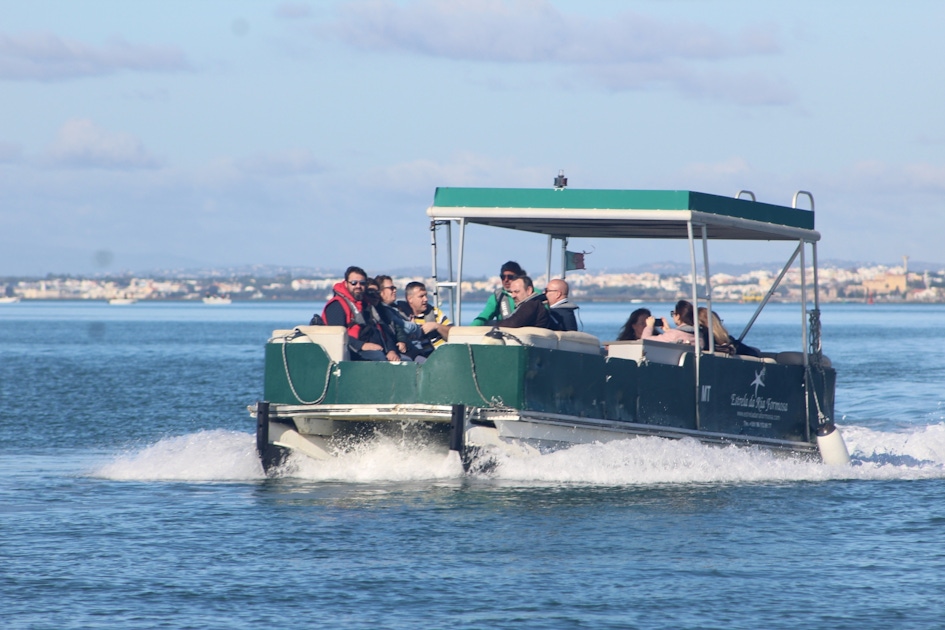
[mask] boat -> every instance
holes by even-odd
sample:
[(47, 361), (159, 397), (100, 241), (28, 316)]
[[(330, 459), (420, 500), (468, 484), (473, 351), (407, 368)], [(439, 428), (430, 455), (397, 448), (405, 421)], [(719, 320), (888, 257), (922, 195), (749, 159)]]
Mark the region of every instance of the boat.
[(108, 304), (113, 305), (130, 305), (135, 303), (138, 301), (134, 298), (126, 297), (116, 297), (108, 300)]
[(212, 295), (212, 296), (209, 295), (202, 298), (203, 304), (216, 305), (227, 305), (232, 304), (232, 299), (227, 296)]
[[(850, 463), (847, 448), (834, 422), (836, 371), (822, 351), (816, 248), (821, 235), (814, 229), (814, 199), (808, 191), (797, 191), (790, 206), (756, 202), (753, 194), (728, 197), (689, 191), (570, 189), (557, 185), (554, 189), (438, 188), (427, 212), (433, 247), (432, 293), (438, 306), (449, 309), (455, 323), (446, 340), (423, 364), (349, 361), (344, 327), (302, 325), (274, 331), (265, 348), (264, 397), (248, 407), (256, 422), (257, 447), (264, 469), (272, 472), (291, 452), (322, 460), (342, 454), (354, 442), (380, 434), (415, 435), (426, 443), (457, 452), (467, 470), (483, 470), (502, 453), (515, 456), (554, 451), (575, 445), (645, 436), (696, 440), (710, 444), (761, 447), (839, 465)], [(584, 332), (556, 332), (539, 328), (505, 329), (461, 325), (464, 235), (469, 225), (511, 229), (548, 239), (548, 278), (554, 253), (560, 247), (563, 278), (569, 237), (682, 239), (688, 241), (692, 282), (691, 304), (713, 309), (708, 245), (715, 241), (787, 241), (797, 245), (738, 339), (743, 341), (787, 273), (798, 262), (803, 280), (797, 320), (799, 347), (752, 357), (716, 353), (711, 337), (704, 348), (697, 330), (694, 344), (673, 344), (655, 340), (623, 341), (603, 340)], [(810, 209), (796, 207), (806, 196)]]
[(21, 298), (18, 296), (0, 296), (0, 304), (9, 304), (21, 302)]

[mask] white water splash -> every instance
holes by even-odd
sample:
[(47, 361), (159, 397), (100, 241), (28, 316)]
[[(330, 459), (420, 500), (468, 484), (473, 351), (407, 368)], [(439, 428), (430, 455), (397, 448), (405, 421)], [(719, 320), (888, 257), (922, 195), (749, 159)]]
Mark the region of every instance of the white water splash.
[(371, 482), (386, 481), (402, 482), (424, 480), (455, 479), (463, 476), (463, 466), (457, 452), (445, 453), (441, 450), (378, 437), (374, 440), (355, 445), (350, 451), (341, 456), (325, 461), (315, 460), (295, 454), (277, 474), (283, 476), (320, 481)]
[[(829, 466), (801, 457), (756, 448), (720, 447), (702, 444), (692, 439), (676, 440), (648, 437), (576, 446), (550, 454), (525, 456), (493, 455), (493, 468), (475, 477), (500, 483), (618, 485), (785, 482), (800, 481), (945, 478), (945, 423), (898, 432), (884, 432), (856, 426), (840, 427), (854, 463), (850, 466)], [(217, 430), (167, 438), (136, 452), (124, 453), (92, 472), (92, 476), (115, 480), (249, 481), (265, 478), (255, 453), (255, 435)], [(322, 462), (294, 454), (274, 476), (306, 480), (360, 483), (461, 479), (464, 475), (457, 453), (446, 454), (431, 447), (381, 438), (358, 445), (341, 456)]]
[(255, 449), (255, 436), (233, 431), (219, 430), (209, 430), (181, 436), (166, 438), (141, 450), (118, 455), (114, 460), (92, 471), (90, 476), (114, 480), (156, 480), (219, 481), (240, 481), (261, 479), (265, 477)]

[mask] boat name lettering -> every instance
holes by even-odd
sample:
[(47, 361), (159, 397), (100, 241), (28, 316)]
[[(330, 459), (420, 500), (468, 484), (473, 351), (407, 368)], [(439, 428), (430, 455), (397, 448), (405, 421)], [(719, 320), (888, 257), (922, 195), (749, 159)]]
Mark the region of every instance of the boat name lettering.
[(765, 398), (760, 396), (750, 395), (740, 396), (732, 393), (731, 398), (730, 406), (751, 409), (755, 409), (759, 411), (764, 411), (787, 412), (789, 408), (789, 403), (778, 401), (771, 398)]

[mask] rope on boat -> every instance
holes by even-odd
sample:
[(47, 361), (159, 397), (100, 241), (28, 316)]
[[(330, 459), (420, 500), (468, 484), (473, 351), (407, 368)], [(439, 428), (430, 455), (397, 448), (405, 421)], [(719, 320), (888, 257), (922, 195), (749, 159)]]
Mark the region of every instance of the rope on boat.
[(473, 344), (468, 344), (467, 347), (469, 355), (473, 382), (477, 392), (482, 400), (490, 407), (500, 409), (508, 408), (500, 396), (495, 396), (488, 398), (483, 394), (478, 381), (477, 372), (473, 352)]
[(287, 352), (286, 348), (290, 340), (305, 334), (298, 330), (294, 330), (292, 334), (283, 337), (282, 350), (282, 356), (285, 373), (291, 392), (300, 403), (305, 405), (318, 404), (326, 397), (329, 385), (331, 372), (335, 362), (330, 360), (326, 371), (325, 380), (322, 392), (318, 398), (312, 401), (306, 401), (299, 395), (294, 385), (290, 372), (287, 360)]
[(826, 374), (823, 366), (824, 362), (822, 348), (820, 313), (819, 309), (811, 309), (809, 313), (809, 342), (807, 372), (807, 379), (810, 384), (810, 391), (814, 400), (818, 418), (818, 427), (824, 427), (833, 423), (824, 413), (820, 404), (812, 372), (812, 367), (817, 369), (824, 383), (826, 383)]

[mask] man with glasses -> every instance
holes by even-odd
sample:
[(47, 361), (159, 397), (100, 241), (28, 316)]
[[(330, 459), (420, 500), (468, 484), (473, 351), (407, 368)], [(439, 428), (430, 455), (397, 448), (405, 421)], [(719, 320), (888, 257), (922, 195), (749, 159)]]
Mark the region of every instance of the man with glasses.
[(498, 321), (509, 317), (515, 309), (515, 303), (510, 292), (511, 283), (518, 277), (526, 275), (526, 271), (515, 261), (509, 261), (501, 266), (500, 277), (502, 285), (489, 297), (483, 310), (470, 324), (474, 326), (494, 325)]
[(346, 268), (344, 280), (333, 285), (334, 295), (324, 307), (322, 318), (327, 326), (345, 326), (348, 331), (348, 347), (350, 356), (354, 360), (383, 361), (400, 361), (400, 354), (396, 351), (394, 340), (385, 335), (380, 323), (373, 318), (371, 305), (363, 302), (367, 285), (367, 275), (362, 268), (355, 266)]
[(577, 311), (579, 307), (568, 300), (569, 286), (563, 279), (552, 279), (547, 285), (544, 293), (548, 303), (552, 329), (562, 331), (578, 331)]
[(386, 332), (396, 340), (396, 346), (403, 359), (412, 360), (422, 363), (425, 357), (418, 353), (417, 349), (424, 334), (436, 330), (436, 324), (431, 322), (420, 325), (413, 321), (399, 310), (396, 304), (397, 296), (397, 289), (389, 275), (378, 275), (375, 279), (379, 288), (381, 301), (377, 309), (382, 323), (385, 327)]

